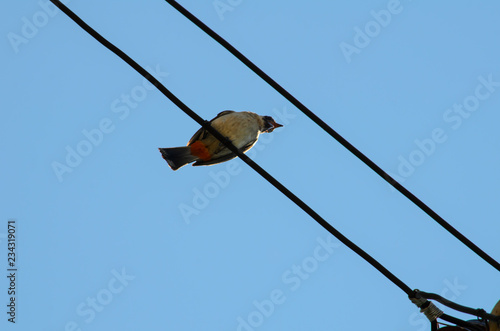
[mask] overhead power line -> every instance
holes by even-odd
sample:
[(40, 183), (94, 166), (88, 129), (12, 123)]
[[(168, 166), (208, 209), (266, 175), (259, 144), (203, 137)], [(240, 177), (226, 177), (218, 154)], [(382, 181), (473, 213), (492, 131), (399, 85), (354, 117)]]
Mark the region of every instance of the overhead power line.
[(168, 3), (184, 16), (216, 41), (278, 92), (319, 126), (332, 137), (380, 176), (432, 218), (445, 229), (497, 270), (500, 271), (500, 264), (451, 225), (432, 209), (383, 170), (375, 163), (350, 143), (280, 85), (246, 57), (228, 42), (206, 25), (194, 15), (174, 0), (164, 0)]
[[(345, 245), (374, 267), (409, 296), (413, 301), (415, 296), (415, 292), (370, 255), (360, 248), (332, 226), (304, 202), (295, 195), (257, 164), (232, 144), (232, 142), (222, 135), (210, 125), (210, 122), (204, 120), (179, 99), (141, 66), (126, 54), (94, 30), (74, 13), (62, 3), (58, 0), (50, 0), (55, 5), (84, 30), (99, 42), (119, 57), (155, 86), (162, 93), (178, 107), (213, 135), (229, 149), (239, 157), (253, 169), (310, 216), (329, 232)], [(469, 323), (445, 314), (441, 314), (439, 318), (457, 325), (465, 326), (469, 326)], [(425, 307), (431, 303), (424, 298), (419, 298), (419, 307)]]
[(121, 50), (106, 39), (93, 29), (73, 12), (58, 0), (51, 0), (54, 4), (83, 29), (103, 45), (119, 57), (155, 86), (163, 94), (179, 108), (214, 136), (259, 174), (308, 214), (329, 232), (373, 266), (396, 285), (404, 291), (408, 296), (414, 292), (409, 287), (371, 256), (347, 238), (319, 215), (310, 207), (251, 159), (232, 144), (233, 143), (212, 127), (208, 121), (204, 120), (179, 99), (146, 70)]

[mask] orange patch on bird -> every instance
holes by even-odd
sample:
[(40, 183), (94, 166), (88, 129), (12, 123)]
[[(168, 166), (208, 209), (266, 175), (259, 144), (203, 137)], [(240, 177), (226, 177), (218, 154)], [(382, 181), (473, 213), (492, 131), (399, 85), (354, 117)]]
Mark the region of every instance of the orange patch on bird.
[(190, 150), (192, 155), (199, 157), (202, 161), (207, 161), (211, 159), (211, 157), (210, 153), (207, 148), (203, 143), (199, 141), (194, 141), (190, 146)]

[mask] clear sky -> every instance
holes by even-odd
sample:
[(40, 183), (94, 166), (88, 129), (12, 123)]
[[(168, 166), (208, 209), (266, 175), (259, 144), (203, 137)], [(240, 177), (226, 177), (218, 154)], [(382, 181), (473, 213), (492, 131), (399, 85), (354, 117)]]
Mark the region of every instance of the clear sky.
[[(16, 326), (7, 321), (8, 278), (0, 280), (0, 330), (259, 330), (431, 330), (428, 323), (402, 291), (328, 233), (239, 159), (211, 167), (185, 167), (173, 173), (156, 148), (183, 146), (199, 126), (127, 65), (44, 0), (4, 2), (1, 13), (2, 101), (0, 182), (2, 190), (0, 225), (1, 274), (7, 275), (7, 221), (17, 220)], [(318, 1), (180, 0), (181, 4), (218, 32), (338, 132), (494, 258), (500, 261), (500, 174), (500, 59), (499, 1)], [(147, 69), (203, 118), (210, 119), (223, 110), (248, 110), (273, 117), (285, 127), (264, 136), (248, 154), (332, 224), (411, 287), (440, 294), (461, 304), (490, 310), (500, 298), (500, 273), (479, 258), (310, 121), (302, 113), (163, 1), (71, 1), (67, 5), (85, 21)], [(465, 317), (446, 308), (447, 314)]]

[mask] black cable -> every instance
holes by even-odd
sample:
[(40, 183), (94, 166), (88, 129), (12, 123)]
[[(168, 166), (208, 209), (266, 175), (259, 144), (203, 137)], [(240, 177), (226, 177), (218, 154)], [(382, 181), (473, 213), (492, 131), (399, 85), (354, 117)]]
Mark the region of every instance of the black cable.
[(461, 233), (446, 221), (433, 210), (383, 170), (369, 158), (350, 143), (286, 90), (263, 71), (224, 39), (178, 3), (173, 0), (164, 0), (168, 3), (184, 16), (206, 33), (237, 58), (302, 112), (359, 159), (416, 205), (450, 233), (500, 272), (500, 264)]
[[(419, 295), (420, 291), (415, 290), (409, 298), (416, 305), (420, 308), (420, 312), (425, 314), (425, 315), (430, 321), (432, 327), (437, 327), (437, 318), (442, 319), (448, 322), (454, 323), (454, 324), (459, 326), (466, 327), (472, 331), (477, 330), (475, 325), (467, 321), (464, 321), (454, 317), (445, 314), (430, 301), (423, 297)], [(478, 331), (483, 331), (482, 329)]]
[(473, 324), (467, 321), (464, 321), (446, 314), (444, 314), (440, 316), (440, 318), (452, 323), (453, 323), (458, 326), (465, 328), (468, 330), (473, 331), (484, 331), (484, 328), (476, 324)]
[(472, 315), (480, 318), (497, 322), (500, 322), (500, 316), (493, 315), (488, 313), (483, 309), (476, 309), (464, 306), (453, 302), (437, 294), (425, 292), (419, 290), (415, 290), (415, 297), (421, 297), (423, 298), (437, 301), (455, 310)]
[[(258, 173), (316, 221), (325, 229), (362, 258), (374, 267), (409, 296), (414, 294), (414, 291), (371, 256), (343, 235), (325, 220), (310, 207), (296, 196), (283, 185), (252, 160), (233, 145), (231, 141), (222, 135), (215, 129), (211, 126), (209, 122), (204, 120), (186, 105), (149, 73), (130, 57), (99, 34), (62, 3), (58, 0), (49, 0), (84, 30), (88, 33), (104, 46), (114, 53), (155, 86), (169, 99), (184, 112), (212, 134), (228, 148)], [(453, 317), (443, 314), (440, 318), (454, 323), (458, 325), (467, 325), (467, 322), (462, 321)]]
[(160, 82), (126, 54), (103, 37), (88, 25), (74, 13), (58, 0), (50, 0), (55, 5), (84, 30), (97, 40), (104, 46), (114, 53), (160, 90), (163, 94), (185, 113), (207, 130), (247, 164), (299, 207), (308, 214), (324, 228), (357, 254), (373, 266), (397, 286), (409, 295), (413, 293), (410, 287), (403, 282), (371, 256), (347, 238), (326, 221), (309, 206), (290, 191), (282, 184), (237, 148), (230, 141), (211, 126), (208, 121), (204, 120), (186, 105), (164, 86)]

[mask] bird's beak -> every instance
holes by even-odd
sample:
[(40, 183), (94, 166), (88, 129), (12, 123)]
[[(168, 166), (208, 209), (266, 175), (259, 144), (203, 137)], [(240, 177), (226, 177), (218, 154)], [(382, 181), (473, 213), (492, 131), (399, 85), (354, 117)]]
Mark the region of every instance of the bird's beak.
[(266, 119), (268, 120), (264, 122), (264, 127), (265, 125), (264, 131), (261, 132), (265, 132), (270, 133), (274, 131), (274, 129), (284, 126), (278, 123), (276, 123), (272, 118), (270, 119)]

